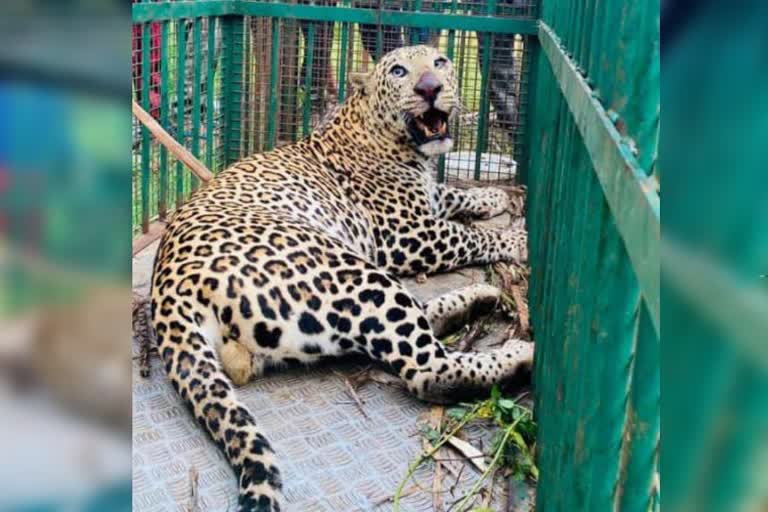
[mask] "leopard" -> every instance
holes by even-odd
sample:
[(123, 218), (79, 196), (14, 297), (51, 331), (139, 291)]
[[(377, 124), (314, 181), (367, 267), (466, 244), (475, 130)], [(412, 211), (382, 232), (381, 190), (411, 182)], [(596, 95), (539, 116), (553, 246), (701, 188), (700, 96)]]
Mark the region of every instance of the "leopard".
[(400, 279), (500, 261), (528, 261), (527, 234), (523, 227), (495, 229), (453, 221), (460, 214), (488, 218), (504, 213), (510, 200), (504, 191), (494, 187), (458, 188), (437, 181), (430, 171), (436, 158), (451, 150), (455, 141), (450, 128), (460, 108), (454, 64), (438, 49), (424, 45), (399, 48), (383, 56), (369, 72), (353, 76), (350, 93), (325, 124), (299, 141), (241, 159), (216, 175), (176, 210), (160, 241), (152, 274), (151, 317), (159, 353), (171, 384), (197, 421), (223, 452), (239, 481), (238, 511), (277, 512), (286, 508), (277, 456), (254, 415), (238, 397), (236, 390), (271, 369), (352, 355), (370, 359), (392, 373), (417, 399), (446, 404), (516, 378), (521, 370), (532, 371), (533, 343), (510, 338), (503, 346), (487, 351), (461, 352), (447, 348), (438, 337), (475, 304), (498, 301), (501, 291), (487, 284), (475, 284), (422, 303), (406, 288)]

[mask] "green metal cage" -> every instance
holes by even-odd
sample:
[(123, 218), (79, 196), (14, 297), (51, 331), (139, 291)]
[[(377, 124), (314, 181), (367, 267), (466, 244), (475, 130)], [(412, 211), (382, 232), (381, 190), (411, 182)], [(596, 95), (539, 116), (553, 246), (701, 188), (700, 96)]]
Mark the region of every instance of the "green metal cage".
[[(216, 173), (243, 156), (297, 140), (317, 126), (326, 111), (347, 95), (349, 74), (365, 70), (392, 45), (422, 42), (439, 45), (458, 65), (463, 108), (453, 132), (457, 134), (456, 151), (440, 160), (436, 173), (439, 180), (515, 180), (529, 185), (528, 220), (532, 274), (529, 300), (537, 348), (534, 377), (536, 413), (539, 425), (537, 455), (540, 472), (536, 509), (542, 511), (659, 510), (659, 354), (660, 310), (659, 279), (660, 205), (656, 163), (659, 116), (659, 1), (635, 2), (616, 0), (358, 0), (322, 0), (294, 3), (233, 0), (138, 2), (133, 5), (133, 98)], [(151, 221), (165, 219), (199, 184), (143, 128), (135, 127), (133, 158), (134, 234), (149, 230)]]

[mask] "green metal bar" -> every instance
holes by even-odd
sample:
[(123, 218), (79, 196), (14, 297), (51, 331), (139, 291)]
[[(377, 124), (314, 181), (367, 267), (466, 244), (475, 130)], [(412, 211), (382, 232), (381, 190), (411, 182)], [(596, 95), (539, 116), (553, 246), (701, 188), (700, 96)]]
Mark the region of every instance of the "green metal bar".
[(275, 144), (275, 139), (277, 116), (277, 106), (279, 90), (278, 85), (279, 49), (280, 23), (278, 19), (272, 19), (272, 46), (270, 66), (270, 83), (269, 88), (270, 92), (268, 122), (267, 133), (267, 150), (271, 150)]
[[(559, 139), (558, 150), (554, 160), (557, 169), (553, 220), (550, 229), (554, 234), (550, 269), (549, 290), (548, 295), (551, 299), (552, 322), (547, 339), (555, 340), (553, 347), (560, 347), (550, 351), (555, 357), (550, 358), (549, 380), (554, 386), (559, 405), (562, 409), (559, 414), (558, 431), (556, 439), (560, 440), (549, 465), (550, 478), (556, 478), (558, 482), (569, 479), (568, 471), (563, 474), (563, 467), (569, 467), (568, 458), (573, 450), (573, 441), (570, 428), (572, 416), (565, 407), (572, 399), (573, 388), (568, 380), (569, 364), (578, 342), (568, 335), (568, 328), (572, 321), (572, 306), (568, 272), (571, 263), (572, 237), (571, 197), (573, 192), (570, 162), (571, 149), (576, 135), (574, 125), (568, 122), (567, 114), (563, 108), (560, 115), (562, 135)], [(564, 510), (565, 493), (556, 494), (555, 510)]]
[[(540, 47), (537, 37), (528, 37), (524, 39), (523, 67), (522, 77), (528, 81), (522, 81), (518, 113), (523, 116), (522, 123), (524, 127), (519, 145), (516, 137), (514, 149), (518, 163), (516, 182), (529, 186), (530, 175), (529, 170), (533, 168), (531, 164), (531, 159), (533, 152), (533, 122), (537, 105), (536, 94), (537, 86), (536, 82), (538, 70), (540, 51)], [(525, 96), (526, 101), (522, 101)]]
[[(186, 45), (186, 41), (185, 22), (180, 20), (176, 25), (177, 39), (177, 46), (176, 50), (177, 60), (177, 86), (176, 90), (177, 96), (177, 132), (176, 136), (178, 141), (181, 145), (185, 145), (185, 125), (184, 120), (185, 98), (185, 77), (186, 57), (185, 53)], [(177, 160), (176, 169), (176, 208), (182, 205), (185, 199), (184, 184), (185, 171), (182, 162)]]
[(488, 121), (490, 105), (490, 98), (488, 93), (492, 37), (490, 33), (482, 33), (483, 43), (482, 61), (481, 78), (481, 86), (478, 134), (476, 142), (475, 155), (474, 177), (475, 181), (480, 179), (480, 168), (482, 159), (482, 155), (486, 148), (488, 132)]
[(407, 12), (359, 8), (344, 6), (327, 6), (291, 4), (280, 2), (269, 3), (234, 0), (202, 0), (195, 2), (158, 2), (133, 4), (133, 23), (199, 16), (219, 15), (231, 15), (281, 18), (350, 23), (363, 23), (425, 28), (446, 29), (514, 34), (537, 34), (537, 21), (530, 19), (507, 18), (472, 15), (449, 14), (432, 12)]
[[(343, 102), (345, 97), (346, 87), (346, 67), (348, 55), (348, 41), (349, 23), (342, 23), (341, 28), (341, 38), (339, 55), (340, 55), (338, 83), (338, 98), (339, 102)], [(348, 4), (348, 0), (344, 3)]]
[[(151, 141), (149, 131), (142, 124), (142, 149), (141, 172), (141, 214), (142, 232), (147, 233), (149, 229), (150, 210), (149, 212), (150, 177)], [(150, 87), (151, 65), (150, 53), (151, 37), (151, 29), (149, 23), (142, 26), (142, 96), (142, 106), (146, 112), (150, 112)]]
[[(476, 145), (474, 176), (475, 180), (480, 180), (480, 168), (482, 157), (482, 153), (486, 150), (488, 134), (488, 127), (490, 108), (489, 82), (490, 68), (491, 48), (493, 39), (491, 32), (483, 32), (483, 47), (481, 77), (481, 99), (479, 119), (478, 135)], [(486, 12), (489, 17), (494, 15), (496, 11), (496, 0), (488, 0), (486, 7)]]
[(241, 154), (241, 123), (242, 119), (241, 106), (243, 79), (243, 42), (244, 18), (236, 16), (228, 16), (221, 19), (223, 43), (225, 52), (222, 67), (224, 110), (225, 127), (224, 132), (224, 167), (240, 158)]
[[(194, 53), (193, 70), (193, 87), (192, 126), (192, 134), (191, 151), (195, 157), (200, 157), (200, 139), (201, 91), (200, 87), (201, 81), (202, 66), (201, 37), (201, 18), (195, 18), (193, 22), (193, 49)], [(191, 184), (192, 190), (196, 190), (199, 185), (199, 180), (194, 174), (191, 178)]]
[[(561, 347), (561, 340), (556, 337), (555, 330), (560, 319), (555, 318), (554, 290), (558, 287), (554, 277), (556, 266), (557, 252), (556, 247), (562, 199), (561, 170), (558, 166), (564, 146), (565, 124), (562, 112), (564, 108), (562, 98), (552, 93), (550, 105), (556, 113), (550, 150), (553, 157), (547, 159), (543, 172), (547, 173), (547, 196), (550, 206), (542, 205), (543, 226), (544, 232), (541, 243), (544, 257), (537, 266), (541, 270), (540, 283), (542, 300), (540, 305), (541, 309), (541, 318), (536, 331), (539, 345), (535, 359), (536, 397), (536, 411), (541, 431), (537, 445), (537, 455), (541, 468), (547, 468), (545, 473), (541, 473), (539, 484), (549, 488), (548, 478), (556, 482), (559, 476), (555, 471), (557, 467), (555, 457), (559, 454), (558, 445), (563, 435), (555, 416), (548, 416), (540, 413), (555, 400), (558, 408), (562, 407), (562, 390), (558, 384), (561, 366), (558, 357)], [(544, 500), (556, 498), (555, 493), (543, 493), (536, 498), (543, 501), (536, 506), (543, 510), (555, 510)], [(546, 397), (549, 403), (541, 403)]]
[[(592, 363), (593, 354), (602, 348), (597, 337), (592, 335), (592, 325), (591, 320), (594, 316), (595, 304), (601, 292), (598, 286), (598, 263), (594, 256), (600, 249), (601, 233), (605, 228), (603, 222), (608, 216), (606, 211), (607, 207), (599, 184), (590, 167), (589, 157), (581, 147), (578, 152), (580, 156), (580, 173), (586, 173), (585, 177), (579, 181), (585, 186), (583, 201), (578, 207), (578, 213), (574, 219), (574, 224), (583, 228), (583, 234), (577, 270), (578, 282), (577, 295), (574, 301), (579, 306), (581, 321), (574, 335), (579, 342), (579, 365), (574, 367), (572, 382), (578, 385), (578, 395), (574, 401), (576, 424), (572, 427), (575, 438), (572, 473), (575, 475), (586, 474), (593, 463), (594, 434), (601, 419), (597, 413), (599, 401), (594, 399), (601, 394), (599, 370)], [(566, 506), (570, 506), (572, 510), (585, 509), (590, 491), (591, 480), (587, 478), (576, 478), (571, 485), (572, 493), (566, 498)]]
[(638, 151), (637, 157), (643, 170), (649, 174), (657, 155), (658, 132), (660, 112), (660, 75), (659, 0), (650, 0), (646, 2), (629, 4), (621, 11), (621, 24), (618, 31), (618, 39), (617, 58), (613, 65), (614, 83), (614, 93), (609, 107), (618, 113), (620, 117), (616, 127), (621, 134), (632, 138), (636, 144)]
[(315, 23), (309, 23), (305, 45), (305, 60), (304, 64), (305, 74), (305, 89), (303, 109), (303, 136), (306, 137), (310, 131), (311, 109), (312, 68), (313, 67), (314, 49)]
[(208, 17), (207, 65), (206, 94), (206, 162), (208, 167), (213, 173), (219, 169), (214, 169), (213, 163), (214, 129), (214, 93), (216, 54), (215, 46), (216, 36), (216, 17)]
[[(170, 28), (170, 21), (163, 21), (161, 29), (161, 57), (160, 61), (161, 73), (161, 84), (160, 88), (161, 100), (160, 108), (161, 112), (160, 122), (164, 129), (168, 130), (169, 120), (169, 90), (170, 84), (168, 59), (169, 51), (168, 39)], [(160, 180), (159, 203), (158, 207), (159, 213), (159, 218), (164, 221), (167, 218), (169, 185), (168, 182), (169, 177), (168, 168), (168, 152), (164, 145), (161, 145), (160, 152)]]
[(596, 305), (591, 323), (595, 345), (595, 350), (590, 361), (590, 371), (595, 371), (600, 379), (599, 404), (590, 436), (591, 462), (589, 470), (584, 470), (578, 478), (589, 480), (588, 499), (584, 510), (614, 510), (617, 485), (620, 475), (620, 453), (624, 434), (631, 365), (637, 329), (637, 315), (640, 298), (638, 284), (619, 233), (613, 223), (610, 208), (604, 210), (601, 247), (596, 256), (599, 262), (597, 286), (600, 291), (596, 299)]
[(622, 477), (619, 486), (620, 510), (648, 510), (653, 496), (651, 492), (653, 478), (657, 468), (657, 460), (660, 428), (660, 389), (659, 340), (655, 333), (646, 308), (641, 306), (640, 320), (632, 378), (632, 383), (624, 437)]
[[(452, 61), (455, 54), (455, 30), (448, 30), (446, 57)], [(438, 160), (437, 179), (438, 183), (443, 183), (446, 181), (445, 172), (445, 156), (441, 155)], [(457, 0), (452, 0), (451, 5), (451, 14), (455, 14), (457, 6)]]
[(560, 47), (556, 36), (546, 24), (541, 23), (539, 39), (563, 94), (573, 115), (604, 191), (636, 272), (657, 333), (660, 329), (660, 303), (658, 242), (660, 238), (660, 205), (655, 181), (647, 177), (613, 125), (600, 104), (593, 96), (590, 88)]
[[(585, 257), (592, 261), (595, 252), (584, 254), (587, 206), (585, 197), (591, 176), (591, 163), (584, 151), (574, 123), (568, 118), (569, 133), (566, 141), (568, 158), (563, 159), (567, 179), (565, 183), (567, 202), (565, 216), (561, 221), (565, 246), (559, 251), (562, 255), (562, 275), (557, 279), (562, 289), (555, 295), (563, 302), (561, 312), (556, 318), (561, 318), (563, 349), (561, 359), (563, 364), (565, 405), (561, 414), (566, 432), (559, 481), (562, 489), (575, 489), (582, 480), (575, 471), (571, 470), (579, 459), (585, 455), (581, 447), (583, 438), (577, 406), (581, 401), (583, 391), (585, 368), (589, 368), (592, 356), (589, 350), (589, 315), (591, 310), (587, 305), (590, 297), (582, 295), (582, 287), (594, 285), (594, 276), (588, 283), (584, 280), (591, 279), (582, 273), (581, 260)], [(563, 510), (580, 510), (574, 493), (568, 493), (563, 496)], [(599, 233), (593, 229), (590, 233), (594, 239), (599, 239)]]
[(179, 2), (174, 1), (152, 2), (146, 2), (134, 3), (132, 6), (132, 18), (134, 23), (142, 23), (151, 21), (187, 19), (202, 16), (224, 16), (237, 14), (235, 2), (228, 0), (201, 0), (192, 2), (191, 1)]
[(374, 57), (376, 61), (382, 56), (383, 52), (383, 34), (381, 25), (379, 20), (377, 26), (376, 49), (376, 54)]
[[(411, 29), (409, 36), (410, 43), (413, 45), (417, 44), (419, 35), (417, 31)], [(422, 0), (413, 0), (413, 8), (410, 12), (420, 12), (422, 8)]]

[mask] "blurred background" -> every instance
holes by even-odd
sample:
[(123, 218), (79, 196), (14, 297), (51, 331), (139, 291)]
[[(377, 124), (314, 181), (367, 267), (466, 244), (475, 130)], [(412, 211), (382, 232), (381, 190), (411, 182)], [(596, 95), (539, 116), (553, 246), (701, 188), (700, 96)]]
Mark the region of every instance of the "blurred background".
[[(131, 22), (129, 1), (4, 2), (0, 12), (0, 417), (0, 510), (127, 510), (130, 506), (130, 376), (131, 114)], [(664, 211), (662, 386), (662, 492), (665, 509), (689, 511), (768, 510), (768, 274), (768, 3), (758, 0), (662, 1), (663, 135), (657, 173), (663, 177)]]
[(768, 511), (768, 284), (768, 40), (768, 3), (757, 0), (662, 2), (662, 135), (659, 164), (664, 198), (662, 258), (662, 448), (661, 467), (664, 509), (692, 511)]
[(0, 429), (0, 510), (130, 510), (130, 240), (130, 58), (131, 32), (128, 2), (4, 2), (0, 12), (0, 412)]

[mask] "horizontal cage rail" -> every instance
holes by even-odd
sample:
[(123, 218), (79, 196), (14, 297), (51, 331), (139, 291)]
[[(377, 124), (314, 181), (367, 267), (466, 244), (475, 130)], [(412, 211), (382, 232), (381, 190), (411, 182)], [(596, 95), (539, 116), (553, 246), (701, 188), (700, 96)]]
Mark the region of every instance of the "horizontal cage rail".
[(205, 0), (197, 1), (143, 3), (133, 4), (133, 23), (139, 23), (197, 17), (234, 15), (337, 22), (360, 23), (382, 25), (396, 25), (408, 27), (487, 32), (505, 34), (533, 35), (537, 33), (536, 21), (531, 19), (493, 17), (492, 13), (488, 15), (475, 15), (428, 12), (406, 12), (339, 6), (326, 6), (291, 4), (280, 2), (252, 2), (237, 0)]

